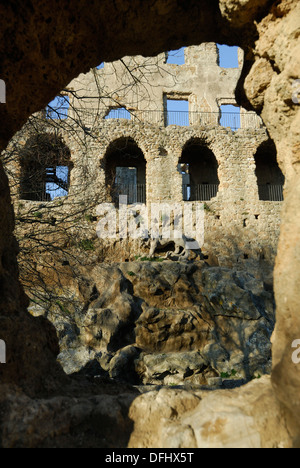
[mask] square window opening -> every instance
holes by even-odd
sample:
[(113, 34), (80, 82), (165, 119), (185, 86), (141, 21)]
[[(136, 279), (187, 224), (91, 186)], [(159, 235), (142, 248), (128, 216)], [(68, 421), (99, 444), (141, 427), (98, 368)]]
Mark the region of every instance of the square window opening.
[(221, 114), (220, 121), (220, 125), (224, 127), (229, 128), (228, 127), (235, 131), (241, 128), (241, 124), (240, 109), (239, 107), (231, 105), (221, 105), (220, 108)]
[(105, 119), (124, 119), (131, 120), (131, 114), (125, 107), (121, 107), (119, 108), (115, 108), (110, 110), (108, 114), (106, 115)]
[(165, 105), (166, 109), (165, 122), (167, 126), (171, 125), (184, 126), (189, 126), (189, 102), (190, 101), (186, 100), (166, 99), (166, 103)]
[(46, 108), (46, 118), (48, 119), (63, 120), (67, 118), (70, 105), (69, 96), (63, 95), (59, 96), (57, 96), (54, 100), (50, 102)]
[(230, 46), (217, 44), (218, 49), (219, 53), (219, 66), (223, 68), (239, 68), (238, 51), (239, 48), (236, 46)]

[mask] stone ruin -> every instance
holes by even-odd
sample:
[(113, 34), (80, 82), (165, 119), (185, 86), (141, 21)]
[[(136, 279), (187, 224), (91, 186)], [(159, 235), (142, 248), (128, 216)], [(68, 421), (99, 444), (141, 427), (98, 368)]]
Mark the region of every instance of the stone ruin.
[[(19, 280), (17, 258), (18, 247), (13, 236), (14, 218), (8, 182), (1, 164), (0, 171), (0, 201), (1, 223), (0, 237), (1, 313), (1, 332), (6, 344), (6, 364), (0, 366), (1, 386), (1, 443), (3, 447), (103, 446), (116, 447), (299, 447), (299, 402), (300, 368), (291, 358), (294, 351), (292, 344), (299, 339), (299, 120), (299, 97), (295, 85), (299, 79), (299, 3), (292, 0), (221, 0), (217, 2), (192, 0), (180, 2), (174, 1), (105, 0), (85, 3), (80, 0), (60, 0), (59, 11), (55, 0), (38, 0), (30, 3), (7, 1), (1, 8), (1, 51), (2, 77), (6, 85), (6, 103), (0, 106), (1, 125), (0, 142), (3, 151), (15, 133), (19, 131), (31, 114), (42, 109), (78, 74), (98, 65), (100, 61), (112, 62), (126, 55), (153, 56), (164, 50), (211, 41), (240, 46), (245, 52), (245, 61), (236, 91), (237, 102), (248, 110), (255, 110), (262, 118), (269, 134), (276, 144), (278, 163), (285, 177), (285, 191), (281, 214), (281, 227), (274, 274), (276, 306), (276, 324), (272, 342), (272, 375), (234, 390), (200, 393), (166, 388), (140, 395), (128, 394), (128, 387), (109, 388), (90, 386), (66, 377), (57, 364), (58, 345), (55, 331), (46, 319), (33, 319), (27, 312), (28, 302)], [(35, 210), (33, 220), (40, 216)]]
[[(173, 206), (195, 205), (198, 201), (204, 203), (205, 213), (204, 242), (202, 249), (204, 257), (210, 265), (249, 267), (256, 275), (261, 274), (269, 282), (277, 250), (283, 194), (284, 178), (276, 159), (276, 148), (257, 113), (237, 107), (235, 92), (244, 62), (242, 49), (238, 49), (238, 68), (221, 68), (218, 46), (214, 43), (205, 43), (199, 46), (185, 47), (183, 64), (179, 65), (168, 63), (168, 52), (154, 57), (126, 57), (119, 61), (105, 64), (73, 80), (63, 91), (62, 103), (33, 117), (10, 143), (4, 157), (18, 219), (33, 211), (49, 215), (58, 203), (61, 216), (79, 205), (95, 221), (89, 237), (95, 236), (97, 215), (96, 205), (113, 202), (119, 212), (119, 195), (126, 196), (129, 207), (147, 205), (151, 216), (151, 206), (158, 203)], [(136, 242), (130, 253), (121, 238), (116, 244), (117, 235), (110, 241), (107, 237), (104, 244), (108, 259), (124, 261), (146, 253), (143, 242)], [(169, 105), (175, 102), (185, 103), (185, 111), (171, 111)], [(236, 113), (228, 113), (226, 105), (235, 105)], [(77, 232), (85, 221), (83, 216), (76, 224)], [(137, 68), (140, 75), (131, 77)]]
[[(238, 49), (238, 68), (221, 68), (217, 43), (184, 48), (184, 64), (168, 64), (168, 53), (152, 57), (126, 57), (117, 62), (107, 63), (72, 81), (64, 90), (55, 107), (50, 104), (44, 111), (32, 116), (20, 132), (13, 138), (3, 156), (10, 183), (16, 214), (16, 235), (20, 245), (19, 263), (21, 280), (31, 301), (29, 310), (32, 315), (46, 317), (54, 324), (59, 341), (58, 361), (68, 375), (108, 378), (142, 388), (173, 385), (194, 390), (213, 389), (244, 384), (271, 371), (270, 337), (274, 328), (273, 268), (279, 233), (284, 177), (277, 163), (276, 148), (257, 114), (238, 108), (234, 94), (243, 64), (243, 53)], [(194, 216), (193, 229), (194, 237), (175, 236), (179, 216), (188, 217), (189, 210)], [(169, 237), (148, 239), (149, 227), (155, 219), (159, 235), (169, 226)], [(148, 219), (147, 228), (139, 226), (140, 238), (128, 229), (130, 222), (142, 224), (141, 217)], [(186, 111), (171, 111), (169, 101), (184, 102)], [(106, 206), (111, 210), (106, 237), (103, 230)], [(235, 104), (236, 113), (224, 113), (224, 105)], [(133, 81), (132, 75), (137, 66), (141, 75)], [(124, 234), (124, 209), (129, 222)], [(202, 226), (197, 219), (201, 212)]]

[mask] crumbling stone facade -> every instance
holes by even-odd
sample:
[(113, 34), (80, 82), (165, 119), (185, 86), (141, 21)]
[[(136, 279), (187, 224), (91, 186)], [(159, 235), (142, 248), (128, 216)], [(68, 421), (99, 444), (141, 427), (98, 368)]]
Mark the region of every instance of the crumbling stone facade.
[[(124, 169), (137, 170), (133, 183), (136, 195), (128, 199), (129, 203), (146, 203), (151, 215), (151, 203), (183, 204), (198, 201), (205, 203), (205, 225), (203, 251), (206, 260), (213, 265), (246, 267), (251, 264), (255, 271), (264, 271), (263, 266), (273, 265), (278, 242), (282, 191), (284, 180), (276, 162), (276, 151), (256, 114), (242, 110), (239, 119), (241, 128), (235, 129), (222, 126), (220, 104), (235, 103), (234, 92), (241, 69), (224, 69), (219, 66), (218, 46), (212, 42), (200, 46), (185, 48), (185, 65), (168, 64), (166, 53), (154, 58), (130, 57), (80, 76), (67, 87), (70, 106), (67, 119), (51, 121), (45, 118), (41, 120), (39, 132), (56, 136), (57, 146), (65, 145), (70, 156), (68, 180), (68, 196), (59, 197), (60, 213), (68, 213), (80, 204), (89, 212), (94, 224), (82, 230), (85, 221), (77, 222), (76, 227), (84, 237), (92, 238), (96, 236), (97, 205), (104, 203), (118, 203), (118, 195), (126, 194), (126, 187), (116, 192), (113, 188), (117, 176), (116, 169), (124, 176)], [(15, 204), (20, 217), (36, 203), (36, 211), (46, 213), (58, 204), (58, 198), (43, 205), (38, 202), (25, 201), (22, 192), (22, 163), (15, 158), (7, 164), (14, 199), (23, 201)], [(167, 125), (168, 111), (164, 108), (166, 95), (177, 99), (188, 98), (189, 113), (179, 113), (180, 125)], [(23, 154), (32, 131), (28, 124), (11, 143), (6, 153)], [(134, 259), (126, 251), (126, 241), (113, 239), (114, 250), (107, 249), (108, 239), (104, 243), (109, 259), (122, 260)], [(108, 118), (112, 109), (131, 112), (127, 119), (117, 112), (114, 118)], [(132, 80), (132, 71), (138, 65), (141, 69), (140, 81)], [(142, 238), (135, 254), (147, 253)], [(95, 99), (100, 90), (107, 99)], [(268, 171), (263, 165), (264, 158), (268, 158)], [(242, 52), (239, 50), (239, 62), (242, 67)], [(194, 186), (190, 184), (193, 177), (198, 183)], [(272, 187), (275, 194), (267, 194)], [(38, 201), (47, 201), (46, 196)], [(198, 188), (198, 195), (192, 194)]]

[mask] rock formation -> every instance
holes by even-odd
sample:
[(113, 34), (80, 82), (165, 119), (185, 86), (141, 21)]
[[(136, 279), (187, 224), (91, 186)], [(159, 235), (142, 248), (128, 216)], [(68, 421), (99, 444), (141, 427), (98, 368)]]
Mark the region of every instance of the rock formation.
[(249, 273), (230, 269), (206, 266), (204, 262), (186, 263), (164, 261), (163, 263), (149, 262), (134, 262), (111, 265), (99, 265), (78, 269), (73, 277), (66, 277), (64, 286), (61, 290), (60, 300), (50, 304), (46, 312), (41, 305), (32, 305), (29, 310), (36, 315), (46, 315), (53, 323), (58, 333), (60, 348), (58, 359), (67, 374), (79, 373), (91, 376), (102, 375), (130, 384), (182, 385), (187, 384), (210, 387), (222, 386), (223, 380), (244, 383), (256, 377), (271, 373), (271, 346), (270, 339), (275, 325), (275, 315), (273, 295), (264, 289), (264, 284)]

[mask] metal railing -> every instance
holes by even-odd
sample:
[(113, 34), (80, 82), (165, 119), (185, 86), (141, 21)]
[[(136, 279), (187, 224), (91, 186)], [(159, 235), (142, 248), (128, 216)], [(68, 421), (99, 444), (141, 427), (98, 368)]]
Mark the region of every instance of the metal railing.
[(192, 118), (193, 116), (190, 112), (178, 111), (164, 111), (164, 122), (165, 126), (175, 125), (178, 126), (183, 126), (185, 127), (190, 126), (193, 120)]
[(69, 108), (65, 107), (61, 107), (63, 108), (57, 108), (56, 110), (47, 108), (45, 110), (45, 118), (51, 120), (64, 120), (68, 118)]
[(146, 202), (146, 184), (115, 184), (112, 191), (113, 198), (115, 203), (119, 203), (119, 196), (127, 196), (127, 200), (128, 204), (142, 203), (145, 204)]
[(240, 128), (241, 128), (241, 113), (221, 112), (220, 119), (220, 125), (223, 127), (227, 128), (231, 128), (232, 130), (236, 130)]
[(103, 110), (88, 108), (58, 108), (56, 111), (47, 109), (45, 115), (47, 119), (64, 120), (68, 117), (78, 125), (92, 127), (97, 125), (100, 121), (114, 119), (124, 119), (136, 122), (142, 122), (164, 126), (174, 125), (187, 127), (196, 125), (205, 126), (220, 126), (230, 128), (235, 131), (241, 128), (263, 128), (263, 123), (260, 117), (253, 112), (195, 112), (173, 111), (147, 110), (142, 111), (136, 110), (129, 110), (124, 108), (116, 109), (112, 109), (108, 114)]
[(263, 201), (282, 201), (284, 200), (283, 193), (283, 185), (266, 184), (264, 185), (260, 185), (258, 186), (259, 194), (259, 199)]
[(43, 187), (42, 186), (40, 190), (36, 189), (28, 190), (21, 190), (21, 193), (20, 198), (23, 200), (33, 201), (48, 202), (53, 200), (58, 197), (64, 197), (68, 196), (68, 190), (64, 190), (54, 185), (52, 186), (49, 184), (45, 184), (47, 185)]
[(183, 184), (183, 200), (186, 201), (209, 201), (217, 195), (219, 187), (219, 184), (209, 184), (189, 185)]
[(131, 113), (125, 108), (119, 108), (115, 109), (111, 109), (110, 111), (105, 117), (106, 120), (111, 119), (124, 119), (131, 120)]

